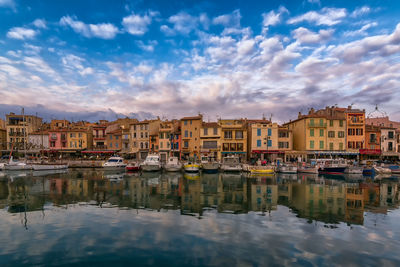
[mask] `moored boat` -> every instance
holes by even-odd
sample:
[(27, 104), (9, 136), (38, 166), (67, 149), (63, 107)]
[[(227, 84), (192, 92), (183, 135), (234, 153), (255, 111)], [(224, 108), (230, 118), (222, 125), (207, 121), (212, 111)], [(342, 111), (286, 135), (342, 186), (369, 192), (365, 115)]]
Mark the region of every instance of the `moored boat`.
[(164, 165), (164, 169), (169, 172), (176, 172), (181, 170), (182, 169), (182, 165), (179, 161), (178, 157), (171, 157), (167, 160), (169, 161)]
[(219, 168), (219, 164), (214, 158), (202, 157), (201, 163), (203, 172), (208, 173), (217, 173)]
[(346, 162), (342, 159), (321, 159), (316, 161), (319, 163), (319, 167), (318, 172), (320, 174), (331, 174), (336, 175), (336, 174), (340, 175), (344, 174), (345, 170), (346, 170), (347, 166)]
[(297, 173), (297, 166), (291, 165), (283, 164), (278, 167), (278, 172), (280, 173), (284, 173), (293, 174)]
[(220, 169), (225, 172), (238, 172), (242, 171), (242, 166), (239, 161), (239, 159), (237, 156), (231, 155), (233, 156), (227, 156), (223, 158)]
[(373, 167), (374, 169), (376, 174), (378, 174), (387, 175), (392, 174), (392, 170), (389, 168), (382, 166), (375, 166)]
[(148, 155), (145, 160), (145, 161), (140, 164), (141, 169), (144, 171), (160, 171), (162, 167), (159, 155)]
[(200, 168), (200, 164), (195, 163), (193, 162), (189, 162), (185, 164), (184, 163), (184, 168), (185, 172), (199, 172)]
[(10, 163), (5, 163), (3, 167), (3, 170), (10, 171), (19, 171), (32, 170), (32, 165), (25, 163), (26, 162), (13, 161), (13, 157), (11, 155), (9, 162)]
[(318, 167), (314, 166), (316, 167), (310, 166), (301, 166), (297, 168), (297, 172), (300, 173), (317, 174), (318, 174)]
[(272, 166), (253, 166), (251, 167), (250, 168), (250, 173), (253, 174), (272, 174), (276, 172)]
[(130, 164), (129, 164), (125, 167), (126, 171), (131, 171), (131, 172), (135, 171), (139, 171), (141, 169), (139, 164), (137, 163), (132, 163)]
[(32, 169), (36, 171), (45, 170), (61, 170), (69, 168), (67, 164), (55, 164), (47, 163), (44, 163), (40, 164), (32, 164)]
[(124, 163), (123, 158), (118, 156), (113, 156), (109, 158), (108, 161), (102, 164), (102, 167), (108, 169), (124, 169), (127, 165), (128, 164)]
[(349, 166), (345, 169), (345, 173), (348, 174), (361, 174), (359, 175), (363, 174), (363, 168), (358, 166)]

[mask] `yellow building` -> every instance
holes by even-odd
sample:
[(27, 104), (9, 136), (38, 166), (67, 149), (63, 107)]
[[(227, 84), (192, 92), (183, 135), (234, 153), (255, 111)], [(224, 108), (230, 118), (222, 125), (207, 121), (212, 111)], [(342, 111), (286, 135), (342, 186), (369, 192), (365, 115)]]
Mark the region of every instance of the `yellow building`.
[(293, 136), (293, 149), (299, 152), (302, 158), (306, 159), (308, 155), (318, 156), (329, 155), (342, 155), (346, 154), (346, 116), (344, 111), (345, 109), (334, 107), (326, 107), (325, 109), (317, 110), (311, 109), (307, 115), (303, 115), (299, 113), (298, 119), (285, 124), (292, 132)]
[(66, 132), (67, 141), (67, 145), (66, 149), (71, 150), (83, 150), (88, 148), (89, 141), (91, 144), (91, 142), (88, 138), (88, 133), (86, 130), (82, 129), (67, 129)]
[(0, 119), (0, 150), (5, 150), (7, 147), (7, 136), (6, 125), (4, 120)]
[(200, 129), (202, 126), (203, 118), (201, 114), (197, 115), (199, 116), (187, 117), (181, 118), (181, 142), (182, 158), (190, 158), (188, 157), (199, 158), (200, 156)]
[(171, 121), (164, 121), (160, 123), (159, 133), (158, 144), (159, 153), (161, 161), (166, 162), (170, 155), (171, 149), (171, 134), (173, 133), (174, 129), (174, 123)]
[(246, 160), (247, 156), (247, 126), (245, 120), (225, 119), (220, 119), (218, 122), (221, 128), (221, 148), (219, 159), (227, 155), (238, 155), (242, 162)]
[(24, 149), (24, 143), (28, 143), (28, 134), (39, 130), (42, 123), (42, 119), (36, 116), (30, 115), (18, 115), (14, 113), (6, 114), (6, 120), (7, 142), (7, 149), (11, 149), (12, 145), (14, 145), (14, 149)]
[(251, 202), (251, 211), (260, 211), (264, 212), (278, 209), (277, 208), (278, 200), (278, 185), (274, 179), (257, 178), (259, 179), (252, 179), (250, 184)]
[(221, 160), (220, 156), (221, 142), (220, 144), (221, 136), (221, 129), (220, 125), (216, 122), (203, 122), (200, 131), (200, 151), (202, 156), (206, 156), (209, 157), (214, 158), (217, 160)]
[(255, 159), (268, 160), (273, 161), (279, 158), (284, 159), (285, 157), (285, 152), (293, 150), (292, 139), (292, 134), (287, 126), (280, 126), (276, 123), (271, 123), (266, 120), (247, 120), (248, 128), (248, 132), (249, 136), (248, 141), (248, 154), (249, 158)]

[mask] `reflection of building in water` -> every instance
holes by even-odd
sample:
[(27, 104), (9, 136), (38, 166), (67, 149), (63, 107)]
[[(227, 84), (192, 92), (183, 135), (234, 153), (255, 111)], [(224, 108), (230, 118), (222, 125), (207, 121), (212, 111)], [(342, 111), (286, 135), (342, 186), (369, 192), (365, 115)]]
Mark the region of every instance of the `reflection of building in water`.
[(292, 200), (289, 207), (293, 208), (298, 213), (300, 217), (308, 218), (311, 220), (313, 219), (329, 223), (336, 223), (340, 221), (344, 221), (345, 205), (345, 185), (342, 183), (331, 181), (326, 181), (322, 180), (320, 184), (300, 184), (294, 183), (292, 186)]
[(360, 186), (361, 187), (363, 192), (364, 206), (366, 211), (377, 212), (379, 212), (380, 198), (380, 192), (379, 185), (375, 183), (369, 182), (370, 183), (364, 182), (366, 183), (361, 183)]
[(8, 181), (6, 180), (1, 180), (0, 183), (0, 209), (4, 209), (7, 205), (7, 201), (9, 193)]
[(281, 206), (282, 205), (288, 206), (289, 204), (292, 200), (292, 181), (284, 180), (282, 180), (281, 183), (278, 184), (278, 202)]
[(42, 210), (45, 202), (45, 194), (47, 191), (48, 185), (45, 180), (39, 179), (35, 179), (31, 177), (28, 179), (19, 178), (8, 182), (8, 192), (9, 192), (7, 201), (8, 207), (8, 211), (12, 213), (19, 212), (26, 212), (31, 211)]
[(201, 184), (201, 190), (200, 201), (202, 206), (205, 207), (216, 207), (219, 205), (218, 192), (219, 194), (218, 189), (219, 175), (217, 174), (204, 174), (202, 175)]
[(364, 201), (363, 188), (357, 183), (353, 184), (346, 184), (346, 208), (345, 221), (348, 223), (359, 224), (363, 224), (364, 215)]
[(184, 214), (191, 214), (198, 213), (201, 217), (202, 213), (202, 207), (200, 201), (201, 184), (201, 180), (199, 176), (195, 176), (193, 180), (186, 176), (182, 178), (181, 199), (181, 213)]
[(147, 187), (146, 180), (142, 178), (136, 177), (134, 178), (129, 179), (129, 183), (130, 195), (133, 206), (137, 208), (146, 207), (150, 206), (149, 205), (149, 193), (147, 189)]
[(246, 178), (238, 174), (221, 173), (219, 176), (218, 192), (220, 193), (219, 199), (218, 212), (248, 213), (247, 186)]
[(250, 210), (255, 211), (269, 211), (277, 209), (278, 197), (278, 186), (275, 177), (267, 178), (258, 177), (250, 179), (248, 184), (250, 187), (249, 193), (250, 203)]
[(399, 195), (398, 187), (398, 183), (392, 181), (386, 180), (380, 184), (380, 207), (383, 208), (389, 209), (396, 208), (398, 205), (398, 193)]

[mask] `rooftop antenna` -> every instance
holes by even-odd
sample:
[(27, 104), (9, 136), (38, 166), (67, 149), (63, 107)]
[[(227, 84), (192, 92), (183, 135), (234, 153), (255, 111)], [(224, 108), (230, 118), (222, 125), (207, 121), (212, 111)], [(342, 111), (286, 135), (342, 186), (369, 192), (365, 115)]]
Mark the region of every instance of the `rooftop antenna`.
[(272, 114), (271, 112), (269, 121), (272, 122), (273, 112)]

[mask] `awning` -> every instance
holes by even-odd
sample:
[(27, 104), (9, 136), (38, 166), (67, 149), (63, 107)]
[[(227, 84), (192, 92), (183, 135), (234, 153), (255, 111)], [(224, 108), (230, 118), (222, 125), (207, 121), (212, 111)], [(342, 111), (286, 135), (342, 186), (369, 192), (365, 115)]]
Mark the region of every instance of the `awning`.
[(285, 152), (286, 151), (274, 150), (252, 150), (252, 153), (259, 154), (284, 154)]
[(381, 150), (379, 149), (361, 149), (359, 150), (360, 154), (365, 155), (379, 155), (381, 154)]
[(309, 151), (308, 154), (325, 155), (358, 155), (360, 154), (359, 152), (355, 152), (339, 151)]
[(82, 153), (91, 154), (104, 154), (108, 153), (113, 154), (111, 153), (116, 153), (116, 151), (108, 151), (110, 150), (106, 151), (105, 150), (101, 151), (102, 150), (96, 151), (96, 150), (94, 151), (82, 151)]

